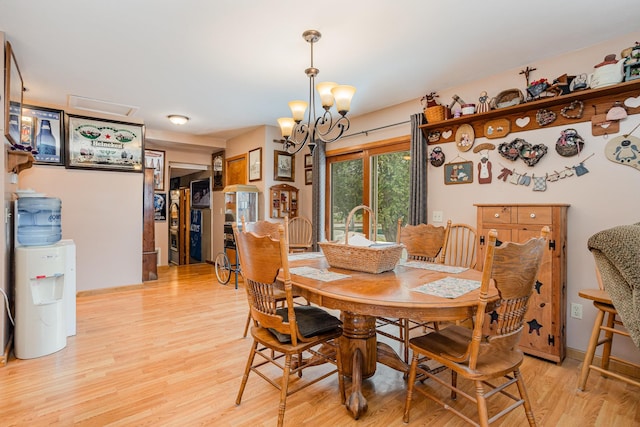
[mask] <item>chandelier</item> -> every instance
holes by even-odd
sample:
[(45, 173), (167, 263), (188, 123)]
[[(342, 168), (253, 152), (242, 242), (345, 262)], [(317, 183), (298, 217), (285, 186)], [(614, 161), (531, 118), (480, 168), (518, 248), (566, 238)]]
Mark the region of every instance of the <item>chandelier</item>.
[[(313, 64), (313, 46), (321, 37), (321, 33), (316, 30), (307, 30), (301, 36), (310, 44), (311, 60), (310, 67), (305, 70), (305, 74), (309, 77), (309, 102), (298, 100), (288, 102), (290, 107), (293, 117), (283, 118), (278, 119), (283, 139), (283, 149), (291, 154), (297, 153), (307, 144), (312, 154), (318, 140), (328, 143), (338, 140), (350, 126), (350, 122), (346, 115), (350, 108), (351, 100), (355, 92), (355, 87), (346, 85), (339, 85), (333, 82), (321, 82), (316, 86), (324, 111), (321, 116), (316, 117), (314, 83), (319, 71)], [(335, 101), (339, 116), (335, 121), (330, 111)], [(303, 122), (308, 105), (307, 121)]]

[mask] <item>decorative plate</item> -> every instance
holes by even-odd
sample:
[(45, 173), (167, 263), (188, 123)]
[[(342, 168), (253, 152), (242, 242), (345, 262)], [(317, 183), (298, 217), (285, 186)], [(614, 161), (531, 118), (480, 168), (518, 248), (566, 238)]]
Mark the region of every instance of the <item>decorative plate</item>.
[(465, 152), (471, 149), (473, 145), (475, 137), (474, 129), (471, 125), (467, 124), (463, 124), (458, 127), (455, 136), (456, 145), (459, 151)]

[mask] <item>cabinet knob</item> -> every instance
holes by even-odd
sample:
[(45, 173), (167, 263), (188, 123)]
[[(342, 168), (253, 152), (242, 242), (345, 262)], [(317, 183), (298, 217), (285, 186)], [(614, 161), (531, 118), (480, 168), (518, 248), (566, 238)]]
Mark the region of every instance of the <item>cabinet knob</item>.
[(499, 218), (500, 217), (499, 213), (495, 213), (494, 216), (495, 218)]
[(536, 216), (536, 214), (535, 213), (531, 213), (530, 216), (530, 218), (535, 218)]

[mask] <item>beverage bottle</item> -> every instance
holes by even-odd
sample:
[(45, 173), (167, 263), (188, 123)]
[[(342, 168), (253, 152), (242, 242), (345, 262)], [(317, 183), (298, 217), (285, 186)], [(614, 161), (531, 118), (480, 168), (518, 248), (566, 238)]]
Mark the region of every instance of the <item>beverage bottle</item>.
[(56, 155), (56, 140), (54, 136), (51, 131), (51, 126), (49, 120), (42, 120), (40, 130), (36, 138), (36, 146), (40, 155)]

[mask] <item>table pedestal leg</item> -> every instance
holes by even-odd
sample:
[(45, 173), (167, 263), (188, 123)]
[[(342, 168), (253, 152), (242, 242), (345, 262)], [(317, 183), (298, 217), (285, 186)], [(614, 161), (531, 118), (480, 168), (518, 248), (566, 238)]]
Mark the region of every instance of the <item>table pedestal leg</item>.
[(356, 420), (367, 410), (367, 400), (361, 393), (362, 385), (362, 379), (371, 377), (376, 371), (376, 340), (375, 317), (361, 315), (343, 311), (340, 316), (343, 323), (343, 334), (340, 340), (340, 349), (343, 362), (343, 374), (352, 378), (352, 390), (347, 399), (346, 408)]

